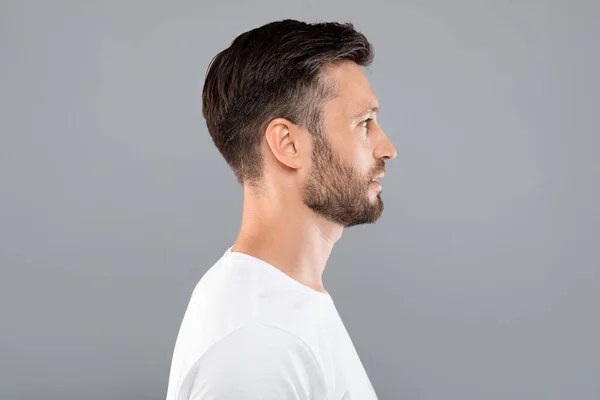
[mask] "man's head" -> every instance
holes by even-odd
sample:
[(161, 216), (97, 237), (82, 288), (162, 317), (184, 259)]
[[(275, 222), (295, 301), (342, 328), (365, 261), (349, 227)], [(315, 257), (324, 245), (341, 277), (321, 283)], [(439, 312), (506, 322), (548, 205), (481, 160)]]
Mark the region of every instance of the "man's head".
[(309, 24), (292, 20), (285, 20), (271, 23), (243, 33), (213, 59), (207, 73), (203, 94), (203, 113), (211, 136), (216, 146), (232, 169), (239, 183), (251, 189), (263, 189), (268, 177), (269, 185), (276, 185), (297, 191), (302, 203), (321, 216), (345, 227), (377, 221), (383, 210), (379, 186), (370, 181), (384, 172), (384, 159), (394, 159), (396, 151), (376, 122), (377, 100), (361, 67), (369, 65), (373, 58), (373, 50), (366, 38), (349, 24), (327, 23)]

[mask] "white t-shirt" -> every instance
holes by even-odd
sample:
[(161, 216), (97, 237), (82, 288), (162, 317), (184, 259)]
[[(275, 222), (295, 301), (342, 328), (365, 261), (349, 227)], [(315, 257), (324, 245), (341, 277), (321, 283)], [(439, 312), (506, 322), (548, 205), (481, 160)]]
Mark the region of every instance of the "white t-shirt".
[(372, 400), (377, 399), (375, 392), (330, 295), (315, 290), (295, 280), (270, 264), (244, 253), (232, 252), (230, 247), (199, 281), (192, 294), (176, 340), (168, 384), (167, 400), (243, 400), (247, 399), (278, 400)]

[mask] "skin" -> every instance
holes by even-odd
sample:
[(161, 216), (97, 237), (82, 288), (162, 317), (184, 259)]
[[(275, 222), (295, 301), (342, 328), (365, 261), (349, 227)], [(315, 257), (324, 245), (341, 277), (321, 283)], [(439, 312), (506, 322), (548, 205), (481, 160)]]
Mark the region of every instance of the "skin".
[(396, 158), (396, 149), (376, 121), (378, 101), (361, 67), (351, 61), (323, 68), (323, 74), (336, 88), (337, 96), (324, 105), (322, 130), (324, 138), (315, 140), (307, 130), (282, 118), (273, 119), (266, 129), (263, 142), (264, 167), (263, 188), (260, 192), (245, 185), (242, 224), (231, 251), (245, 253), (269, 263), (297, 281), (321, 293), (326, 293), (322, 280), (323, 272), (334, 245), (340, 238), (345, 227), (374, 222), (381, 216), (383, 205), (380, 188), (370, 183), (371, 179), (382, 174), (385, 168), (385, 161)]

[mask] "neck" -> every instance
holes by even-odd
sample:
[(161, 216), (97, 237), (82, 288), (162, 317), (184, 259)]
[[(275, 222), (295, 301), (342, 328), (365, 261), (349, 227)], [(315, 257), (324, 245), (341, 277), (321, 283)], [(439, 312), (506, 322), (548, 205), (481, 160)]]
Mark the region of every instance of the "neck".
[(326, 292), (322, 280), (323, 272), (334, 245), (341, 236), (343, 227), (326, 220), (304, 205), (292, 191), (275, 192), (271, 191), (257, 195), (245, 189), (243, 213), (240, 231), (231, 251), (244, 253), (260, 259), (272, 265), (297, 281), (319, 292)]

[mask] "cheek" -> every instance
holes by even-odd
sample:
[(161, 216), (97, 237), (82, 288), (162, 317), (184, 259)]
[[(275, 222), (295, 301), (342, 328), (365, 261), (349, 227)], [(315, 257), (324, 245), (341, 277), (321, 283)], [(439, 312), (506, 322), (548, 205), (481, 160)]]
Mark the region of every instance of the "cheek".
[(368, 176), (372, 171), (374, 165), (374, 161), (372, 151), (363, 144), (361, 144), (355, 153), (354, 164), (359, 171), (365, 176)]
[[(364, 140), (359, 132), (350, 131), (343, 135), (338, 135), (335, 139), (330, 142), (333, 151), (344, 165), (350, 166), (357, 172), (366, 177), (372, 170), (374, 163), (372, 151), (368, 147), (368, 141)], [(346, 140), (338, 140), (343, 138)]]
[(360, 134), (356, 132), (352, 132), (348, 136), (347, 135), (348, 139), (339, 144), (340, 154), (344, 157), (344, 161), (349, 162), (353, 164), (361, 163), (364, 159), (365, 155), (365, 142), (360, 138)]

